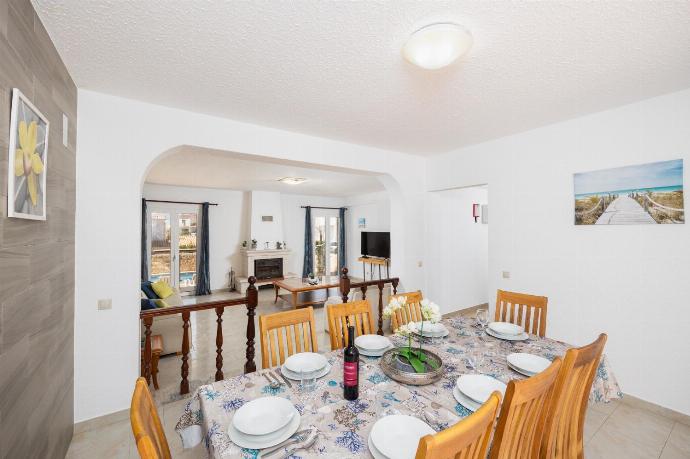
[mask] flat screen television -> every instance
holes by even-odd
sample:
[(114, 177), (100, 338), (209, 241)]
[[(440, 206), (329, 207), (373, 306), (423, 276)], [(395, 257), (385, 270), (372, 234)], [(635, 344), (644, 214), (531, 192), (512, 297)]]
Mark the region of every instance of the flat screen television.
[(368, 256), (386, 258), (390, 258), (390, 232), (363, 232), (361, 234), (361, 254), (364, 256)]

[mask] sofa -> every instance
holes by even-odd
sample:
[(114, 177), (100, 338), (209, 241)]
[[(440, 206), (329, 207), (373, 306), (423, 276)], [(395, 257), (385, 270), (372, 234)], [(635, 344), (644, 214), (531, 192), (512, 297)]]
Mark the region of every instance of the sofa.
[[(151, 330), (152, 336), (159, 335), (162, 337), (163, 345), (162, 355), (175, 354), (181, 353), (182, 347), (183, 329), (182, 314), (174, 314), (154, 318)], [(172, 294), (162, 298), (153, 290), (151, 281), (142, 282), (142, 310), (148, 309), (183, 305), (183, 300), (177, 289), (172, 289)], [(190, 314), (190, 320), (189, 337), (191, 346), (194, 314)], [(141, 326), (141, 339), (144, 339), (145, 328), (142, 321)]]

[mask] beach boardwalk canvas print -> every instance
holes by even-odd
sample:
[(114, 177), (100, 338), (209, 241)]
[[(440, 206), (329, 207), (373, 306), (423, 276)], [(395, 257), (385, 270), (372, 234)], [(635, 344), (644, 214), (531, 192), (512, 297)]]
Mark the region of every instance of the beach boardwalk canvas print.
[(673, 160), (574, 174), (575, 210), (575, 225), (583, 225), (680, 224), (684, 222), (683, 163), (682, 159)]

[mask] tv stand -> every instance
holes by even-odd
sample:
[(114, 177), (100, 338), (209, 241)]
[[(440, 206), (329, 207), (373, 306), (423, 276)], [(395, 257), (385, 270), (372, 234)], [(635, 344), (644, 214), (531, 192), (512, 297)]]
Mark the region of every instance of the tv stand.
[(365, 282), (367, 279), (366, 265), (370, 265), (370, 280), (374, 280), (374, 266), (378, 266), (378, 279), (381, 280), (381, 267), (384, 266), (386, 273), (386, 278), (390, 278), (389, 268), (390, 262), (390, 258), (383, 258), (364, 256), (358, 258), (358, 262), (362, 262), (363, 266), (363, 276)]

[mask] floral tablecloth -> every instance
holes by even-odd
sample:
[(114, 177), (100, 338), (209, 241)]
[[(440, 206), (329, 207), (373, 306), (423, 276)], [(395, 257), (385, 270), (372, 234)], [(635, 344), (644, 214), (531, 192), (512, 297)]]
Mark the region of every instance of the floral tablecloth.
[[(325, 458), (372, 457), (368, 450), (367, 441), (370, 429), (380, 417), (393, 413), (407, 414), (419, 417), (439, 431), (471, 413), (455, 401), (452, 392), (457, 377), (463, 374), (477, 372), (468, 366), (464, 354), (473, 349), (481, 349), (484, 356), (479, 372), (490, 375), (506, 383), (512, 379), (525, 379), (522, 375), (508, 368), (505, 356), (514, 352), (529, 352), (551, 359), (563, 355), (570, 346), (555, 340), (533, 336), (522, 342), (503, 341), (491, 337), (475, 326), (474, 320), (455, 318), (442, 321), (451, 332), (446, 338), (425, 339), (425, 347), (438, 354), (444, 361), (444, 377), (435, 384), (419, 387), (402, 385), (386, 377), (378, 366), (378, 358), (361, 357), (360, 382), (360, 398), (349, 403), (342, 397), (342, 350), (325, 353), (333, 368), (330, 373), (317, 381), (316, 390), (305, 393), (299, 390), (296, 382), (291, 389), (283, 385), (273, 390), (262, 375), (264, 370), (199, 387), (188, 403), (176, 427), (188, 448), (203, 440), (210, 457), (217, 458), (239, 457), (252, 459), (259, 457), (259, 451), (239, 448), (230, 441), (227, 430), (235, 411), (248, 401), (261, 396), (274, 395), (285, 397), (292, 401), (302, 417), (301, 428), (314, 425), (319, 431), (318, 439), (309, 449), (297, 451), (291, 458), (321, 457)], [(621, 398), (622, 394), (605, 356), (602, 357), (589, 399), (600, 403)], [(404, 341), (397, 337), (390, 337), (397, 345), (405, 345)]]

